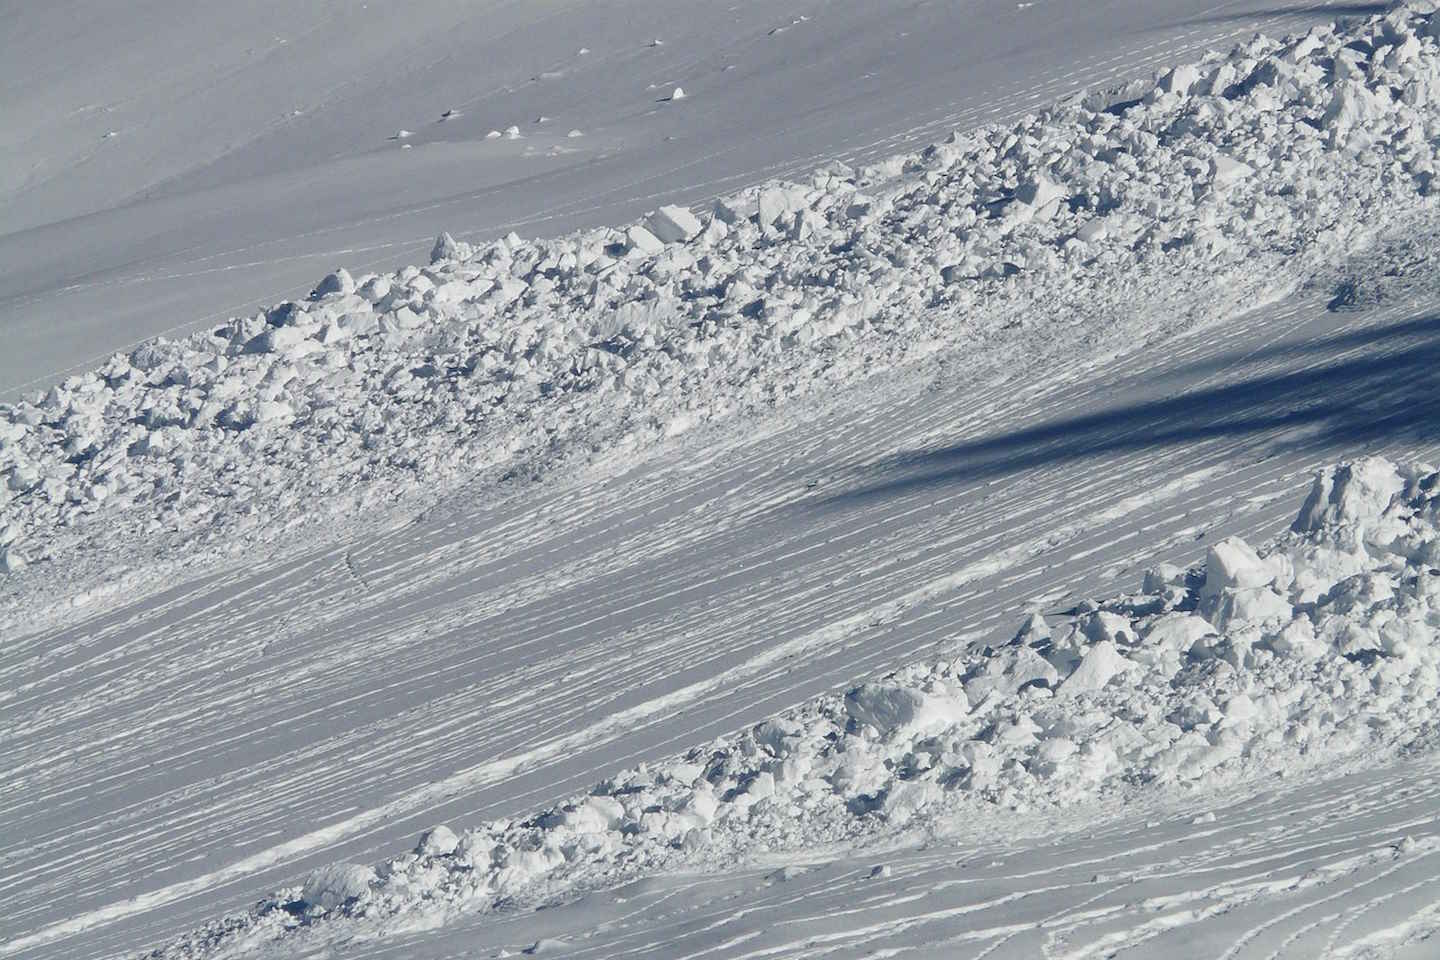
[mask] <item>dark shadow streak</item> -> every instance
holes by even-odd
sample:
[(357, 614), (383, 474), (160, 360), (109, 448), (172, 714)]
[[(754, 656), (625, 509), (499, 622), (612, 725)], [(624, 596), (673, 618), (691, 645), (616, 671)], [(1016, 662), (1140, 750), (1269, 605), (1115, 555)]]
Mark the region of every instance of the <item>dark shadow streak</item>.
[[(1185, 392), (1173, 397), (1116, 407), (938, 449), (902, 454), (868, 469), (884, 479), (804, 506), (826, 509), (855, 505), (951, 483), (989, 480), (1041, 467), (1120, 453), (1176, 447), (1218, 438), (1258, 436), (1270, 432), (1304, 429), (1303, 438), (1277, 436), (1276, 444), (1357, 453), (1379, 441), (1429, 441), (1440, 437), (1440, 317), (1431, 317), (1337, 338), (1331, 340), (1378, 350), (1361, 357)], [(1252, 355), (1241, 354), (1231, 360), (1249, 364)]]
[(1187, 20), (1185, 25), (1219, 24), (1246, 21), (1257, 21), (1280, 17), (1301, 15), (1330, 17), (1335, 19), (1351, 17), (1367, 17), (1386, 13), (1393, 7), (1390, 3), (1353, 3), (1332, 5), (1314, 4), (1294, 6), (1276, 6), (1266, 9), (1251, 9), (1229, 12)]

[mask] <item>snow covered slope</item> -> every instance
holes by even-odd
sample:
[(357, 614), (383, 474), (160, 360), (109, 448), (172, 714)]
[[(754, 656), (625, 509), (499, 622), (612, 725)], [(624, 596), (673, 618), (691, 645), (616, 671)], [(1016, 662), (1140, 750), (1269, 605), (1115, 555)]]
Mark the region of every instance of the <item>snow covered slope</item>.
[[(1079, 809), (1096, 797), (1175, 784), (1215, 788), (1236, 775), (1290, 776), (1362, 757), (1371, 762), (1399, 750), (1432, 749), (1440, 707), (1440, 474), (1431, 467), (1368, 458), (1318, 476), (1290, 535), (1258, 553), (1237, 536), (1213, 544), (1201, 568), (1157, 567), (1146, 573), (1142, 592), (1075, 608), (1062, 631), (1033, 613), (1013, 641), (906, 668), (810, 703), (662, 764), (629, 769), (537, 816), (482, 824), (460, 836), (442, 826), (425, 833), (415, 851), (379, 865), (330, 865), (242, 917), (213, 926), (174, 950), (179, 955), (287, 939), (286, 952), (437, 925), (454, 916), (562, 896), (586, 885), (614, 886), (647, 872), (808, 850), (923, 823), (928, 833), (995, 817), (995, 810)], [(1161, 899), (1167, 916), (1107, 933), (1073, 955), (1102, 954), (1186, 927), (1252, 898), (1328, 886), (1368, 867), (1440, 854), (1440, 829), (1432, 807), (1421, 842), (1407, 833), (1309, 870), (1293, 867)], [(1005, 945), (1012, 956), (1035, 947), (1012, 942), (1025, 926), (962, 928), (962, 939)], [(1401, 940), (1440, 930), (1440, 914), (1426, 908), (1419, 926), (1400, 930)], [(867, 946), (863, 928), (838, 936), (850, 952)], [(759, 951), (787, 957), (812, 934)], [(1440, 883), (1440, 874), (1428, 863), (1418, 865), (1423, 884)], [(1124, 871), (1094, 875), (1107, 895)], [(1077, 933), (1053, 921), (1049, 941)], [(1081, 923), (1087, 937), (1115, 921)], [(1291, 853), (1280, 846), (1261, 857), (1280, 862)], [(1256, 938), (1238, 929), (1237, 946)], [(1408, 824), (1384, 821), (1391, 833)]]
[[(168, 940), (336, 861), (381, 864), (438, 821), (504, 833), (574, 793), (912, 661), (963, 690), (977, 644), (1006, 642), (1031, 609), (1061, 621), (1088, 595), (1110, 595), (1156, 561), (1194, 562), (1229, 533), (1264, 540), (1294, 517), (1314, 469), (1364, 452), (1435, 463), (1436, 281), (1432, 87), (1440, 58), (1428, 17), (1401, 16), (1284, 43), (1262, 40), (1131, 89), (1137, 103), (1076, 102), (895, 160), (740, 192), (695, 224), (674, 209), (627, 229), (471, 246), (442, 241), (430, 266), (382, 276), (331, 274), (310, 297), (170, 343), (147, 344), (3, 413), (5, 646), (0, 651), (0, 847), (5, 956), (112, 956)], [(1391, 696), (1390, 655), (1324, 661), (1363, 711)], [(452, 873), (441, 833), (384, 920), (389, 927), (443, 918), (403, 898)], [(1405, 733), (1334, 717), (1305, 736), (1339, 735), (1323, 755), (1403, 746)], [(317, 875), (310, 894), (335, 912), (368, 881), (364, 869)], [(669, 864), (670, 846), (657, 859), (599, 860), (593, 880)], [(869, 808), (825, 820), (846, 843), (869, 835)], [(1061, 770), (1097, 732), (1088, 726), (1043, 758)], [(1404, 597), (1421, 581), (1397, 567), (1374, 573)], [(1225, 649), (1190, 643), (1185, 655), (1228, 664)], [(1230, 729), (1199, 703), (1193, 725)]]
[[(687, 0), (535, 3), (514, 0), (314, 3), (67, 0), (0, 4), (0, 83), (6, 107), (0, 153), (0, 399), (157, 333), (202, 326), (295, 295), (337, 264), (388, 270), (421, 257), (439, 230), (488, 241), (508, 231), (549, 235), (635, 216), (661, 199), (692, 203), (780, 173), (804, 174), (823, 157), (875, 157), (982, 122), (1010, 118), (1079, 87), (1137, 74), (1265, 27), (1278, 32), (1355, 4), (1176, 0), (919, 3), (902, 0), (755, 0), (733, 5)], [(688, 98), (664, 102), (681, 85)]]

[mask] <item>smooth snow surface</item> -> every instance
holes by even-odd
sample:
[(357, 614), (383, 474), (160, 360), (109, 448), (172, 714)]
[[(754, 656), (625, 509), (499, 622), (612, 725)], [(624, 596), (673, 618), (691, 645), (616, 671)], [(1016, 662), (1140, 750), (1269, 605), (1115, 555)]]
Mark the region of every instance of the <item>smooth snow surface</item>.
[(1205, 0), (1109, 0), (1028, 4), (886, 0), (744, 0), (626, 0), (614, 3), (421, 0), (406, 3), (197, 0), (68, 1), (0, 4), (0, 88), (5, 108), (0, 147), (0, 400), (163, 332), (189, 331), (307, 291), (314, 278), (339, 264), (388, 270), (420, 258), (437, 232), (488, 241), (513, 229), (531, 236), (624, 221), (662, 202), (693, 203), (778, 174), (805, 174), (825, 157), (878, 157), (980, 123), (1014, 117), (1082, 86), (1111, 83), (1265, 28), (1278, 32), (1357, 8), (1353, 4), (1291, 0), (1271, 5)]
[[(886, 950), (1068, 956), (1424, 956), (1435, 918), (1436, 490), (1440, 275), (1433, 144), (1440, 140), (1440, 19), (1405, 8), (1386, 17), (1243, 46), (908, 154), (751, 186), (691, 210), (684, 196), (655, 197), (632, 223), (543, 240), (427, 240), (430, 264), (380, 273), (335, 268), (300, 299), (130, 350), (0, 411), (0, 888), (2, 956), (381, 955), (790, 956)], [(456, 95), (434, 113), (485, 131), (502, 123)], [(653, 105), (684, 79), (686, 111), (705, 102), (705, 87), (677, 74), (646, 94)], [(521, 144), (569, 125), (511, 123)], [(646, 52), (684, 46), (652, 29)]]

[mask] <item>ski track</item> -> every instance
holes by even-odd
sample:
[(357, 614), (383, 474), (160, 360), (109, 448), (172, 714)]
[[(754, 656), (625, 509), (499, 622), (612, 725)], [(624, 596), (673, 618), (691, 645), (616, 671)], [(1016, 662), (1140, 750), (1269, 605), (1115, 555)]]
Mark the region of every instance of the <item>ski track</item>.
[[(688, 457), (665, 458), (626, 475), (495, 506), (455, 503), (397, 531), (256, 570), (222, 571), (65, 629), (19, 638), (0, 658), (6, 697), (0, 704), (0, 819), (10, 825), (0, 855), (0, 899), (10, 905), (7, 923), (26, 938), (0, 950), (26, 956), (25, 943), (96, 956), (154, 940), (330, 859), (374, 859), (431, 822), (463, 823), (524, 810), (583, 787), (618, 766), (671, 753), (816, 693), (963, 641), (1007, 634), (1024, 599), (1045, 597), (1044, 610), (1063, 608), (1056, 587), (1105, 590), (1157, 559), (1188, 561), (1218, 534), (1271, 532), (1290, 518), (1312, 471), (1338, 454), (1321, 435), (1284, 449), (1283, 431), (1225, 434), (1188, 444), (1146, 447), (1144, 421), (1103, 439), (1138, 445), (1092, 470), (1042, 445), (999, 477), (936, 479), (882, 497), (863, 494), (872, 466), (903, 450), (982, 435), (1001, 422), (1016, 432), (1092, 410), (1410, 348), (1413, 340), (1363, 336), (1420, 314), (1425, 304), (1404, 301), (1360, 316), (1331, 314), (1309, 293), (1262, 310), (1264, 321), (1200, 330), (1159, 351), (1057, 372), (1049, 381), (937, 384), (903, 408), (868, 406), (862, 415), (785, 426)], [(1343, 323), (1349, 346), (1314, 348)], [(1388, 445), (1372, 451), (1395, 457), (1436, 454)]]
[[(1213, 960), (1338, 956), (1388, 935), (1397, 943), (1415, 942), (1440, 926), (1429, 907), (1440, 879), (1440, 810), (1432, 760), (1313, 785), (1215, 804), (1215, 822), (1198, 828), (1188, 816), (1110, 823), (1089, 833), (1029, 842), (932, 843), (920, 849), (839, 857), (786, 857), (793, 874), (779, 874), (780, 860), (738, 874), (664, 877), (593, 895), (540, 914), (510, 914), (465, 921), (447, 938), (408, 936), (350, 945), (347, 956), (426, 960), (524, 950), (541, 937), (562, 942), (561, 955), (578, 960), (649, 957), (694, 960), (844, 957), (1084, 958), (1115, 955)], [(871, 876), (877, 863), (890, 867), (890, 876)]]
[[(1412, 341), (1305, 350), (1345, 322), (1377, 329), (1424, 315), (1433, 303), (1409, 302), (1338, 318), (1310, 291), (1263, 309), (1252, 321), (1193, 333), (1160, 353), (1074, 367), (1044, 381), (942, 384), (900, 409), (871, 407), (656, 461), (630, 473), (496, 505), (455, 503), (396, 531), (258, 568), (221, 570), (66, 628), (10, 639), (0, 654), (0, 843), (1, 955), (107, 956), (155, 941), (334, 858), (375, 859), (434, 821), (464, 822), (532, 809), (627, 763), (660, 757), (816, 693), (963, 641), (1007, 634), (1021, 602), (1054, 609), (1085, 591), (1133, 579), (1154, 560), (1190, 561), (1216, 535), (1269, 533), (1291, 517), (1312, 471), (1342, 453), (1325, 435), (1237, 431), (1183, 445), (1146, 446), (1144, 422), (1105, 437), (1127, 449), (1106, 462), (1041, 445), (995, 476), (929, 478), (880, 496), (865, 490), (872, 467), (901, 452), (1050, 423), (1086, 411), (1404, 350)], [(954, 880), (956, 849), (902, 854), (888, 879), (843, 860), (755, 893), (732, 878), (658, 879), (571, 956), (824, 957), (922, 950), (987, 956), (1099, 957), (1123, 947), (1139, 956), (1338, 956), (1400, 929), (1391, 918), (1416, 918), (1402, 940), (1440, 926), (1420, 909), (1436, 895), (1436, 795), (1425, 778), (1398, 773), (1227, 814), (1213, 830), (1174, 829), (1114, 853), (1124, 825), (1090, 840), (1065, 840), (1052, 869)], [(1014, 117), (1073, 88), (1130, 75), (1259, 26), (1198, 31), (1078, 66), (864, 145), (847, 157), (884, 155), (943, 130)], [(266, 243), (186, 261), (200, 270), (78, 284), (71, 291), (207, 277), (296, 259), (254, 256)], [(661, 190), (557, 208), (475, 233), (545, 227), (675, 195)], [(686, 198), (715, 196), (727, 185), (813, 166), (809, 158), (685, 186)], [(305, 256), (411, 257), (423, 242), (410, 238)], [(365, 948), (376, 955), (422, 956), (429, 946), (402, 938)], [(1402, 830), (1422, 842), (1413, 854), (1391, 856), (1376, 837)], [(1440, 447), (1393, 443), (1362, 452), (1435, 459)], [(476, 936), (511, 937), (520, 918), (492, 919)], [(1114, 862), (1119, 871), (1093, 883), (1086, 872)], [(729, 893), (741, 911), (706, 906)], [(374, 230), (390, 217), (349, 225)]]

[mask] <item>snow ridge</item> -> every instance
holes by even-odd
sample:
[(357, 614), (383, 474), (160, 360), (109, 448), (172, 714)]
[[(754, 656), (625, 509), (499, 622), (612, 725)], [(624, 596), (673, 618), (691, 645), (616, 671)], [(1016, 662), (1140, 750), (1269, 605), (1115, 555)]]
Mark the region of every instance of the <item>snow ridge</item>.
[(394, 504), (441, 496), (476, 478), (503, 478), (628, 452), (736, 412), (765, 410), (898, 364), (998, 338), (1052, 338), (1065, 318), (1086, 316), (1096, 337), (1138, 298), (1167, 304), (1178, 325), (1288, 288), (1340, 249), (1363, 242), (1380, 224), (1429, 210), (1440, 118), (1432, 93), (1440, 79), (1439, 21), (1406, 8), (1349, 28), (1319, 28), (1294, 41), (1263, 38), (1166, 73), (1123, 97), (1078, 98), (1011, 126), (987, 128), (859, 170), (831, 163), (805, 183), (770, 183), (727, 198), (701, 214), (669, 206), (630, 226), (531, 242), (513, 235), (478, 247), (442, 236), (428, 266), (357, 278), (337, 269), (310, 296), (178, 341), (156, 340), (17, 404), (0, 405), (0, 574), (8, 575), (7, 618), (44, 616), (47, 596), (88, 596), (122, 587), (125, 565), (144, 572), (206, 550), (246, 551), (302, 524), (324, 537), (324, 520), (379, 521)]

